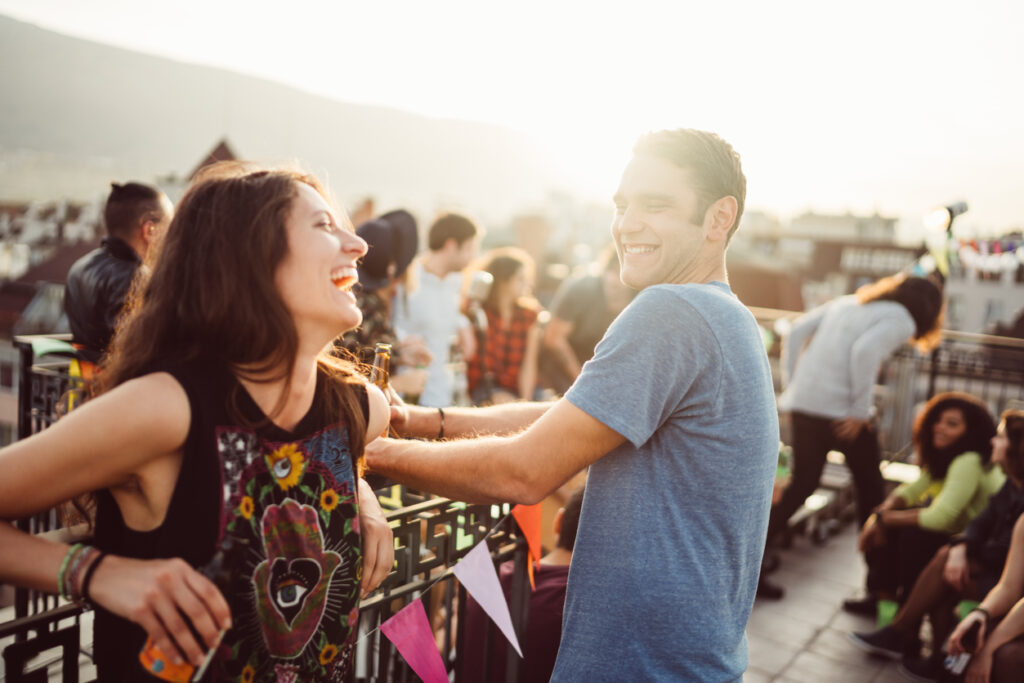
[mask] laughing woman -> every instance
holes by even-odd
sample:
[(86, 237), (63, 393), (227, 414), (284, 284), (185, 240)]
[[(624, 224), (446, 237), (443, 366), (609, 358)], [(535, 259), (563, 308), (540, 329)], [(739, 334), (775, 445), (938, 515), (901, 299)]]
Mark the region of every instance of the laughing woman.
[[(0, 522), (0, 580), (91, 602), (96, 607), (95, 654), (100, 680), (151, 680), (140, 663), (140, 650), (152, 671), (199, 663), (220, 642), (206, 680), (342, 680), (349, 668), (360, 597), (386, 577), (394, 556), (391, 533), (357, 467), (366, 441), (386, 429), (387, 409), (383, 395), (325, 350), (337, 335), (359, 324), (361, 315), (350, 290), (366, 245), (334, 210), (317, 180), (303, 173), (231, 164), (215, 166), (192, 185), (180, 204), (150, 276), (140, 282), (102, 374), (100, 395), (45, 431), (0, 450), (0, 519), (14, 521), (85, 493), (95, 502), (95, 546), (65, 546), (18, 532), (9, 522)], [(221, 564), (216, 584), (198, 570)]]

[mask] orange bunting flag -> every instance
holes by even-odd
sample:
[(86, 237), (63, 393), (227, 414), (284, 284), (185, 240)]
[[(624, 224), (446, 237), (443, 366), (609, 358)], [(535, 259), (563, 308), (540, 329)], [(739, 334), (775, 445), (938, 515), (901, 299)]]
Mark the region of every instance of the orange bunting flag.
[[(534, 563), (539, 563), (541, 556), (541, 504), (528, 505), (515, 505), (512, 510), (512, 514), (516, 520), (528, 543), (530, 556)], [(533, 567), (531, 562), (528, 571), (531, 588), (535, 589)]]

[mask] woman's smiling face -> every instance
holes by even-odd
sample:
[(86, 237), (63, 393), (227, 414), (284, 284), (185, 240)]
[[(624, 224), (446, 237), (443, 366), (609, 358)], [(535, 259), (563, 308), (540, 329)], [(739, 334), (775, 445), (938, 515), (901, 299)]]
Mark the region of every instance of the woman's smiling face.
[(282, 300), (292, 316), (301, 340), (307, 335), (316, 335), (315, 342), (325, 344), (338, 335), (357, 326), (363, 318), (351, 289), (357, 281), (356, 263), (367, 251), (366, 242), (356, 235), (346, 221), (340, 225), (328, 202), (312, 187), (303, 183), (296, 183), (296, 195), (285, 223), (288, 251), (277, 268), (275, 282)]
[(946, 448), (952, 445), (966, 433), (967, 425), (963, 412), (958, 408), (948, 408), (943, 410), (932, 429), (932, 438), (933, 446), (938, 449)]

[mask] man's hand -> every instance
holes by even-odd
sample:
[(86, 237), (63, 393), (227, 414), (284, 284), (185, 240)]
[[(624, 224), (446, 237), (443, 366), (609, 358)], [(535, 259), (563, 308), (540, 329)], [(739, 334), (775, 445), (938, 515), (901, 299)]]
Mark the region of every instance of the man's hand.
[(943, 577), (946, 582), (956, 590), (961, 591), (970, 579), (969, 572), (969, 565), (967, 560), (966, 547), (964, 544), (959, 544), (952, 547), (949, 552), (943, 572)]
[(862, 430), (869, 425), (869, 420), (861, 420), (856, 418), (848, 417), (841, 419), (832, 421), (831, 428), (834, 435), (838, 438), (845, 441), (851, 441), (855, 440)]
[[(394, 564), (394, 546), (393, 533), (387, 521), (384, 513), (373, 491), (364, 479), (359, 479), (357, 483), (360, 531), (363, 552), (362, 565), (361, 597), (364, 598), (380, 585), (390, 572)], [(371, 444), (383, 441), (376, 438)]]

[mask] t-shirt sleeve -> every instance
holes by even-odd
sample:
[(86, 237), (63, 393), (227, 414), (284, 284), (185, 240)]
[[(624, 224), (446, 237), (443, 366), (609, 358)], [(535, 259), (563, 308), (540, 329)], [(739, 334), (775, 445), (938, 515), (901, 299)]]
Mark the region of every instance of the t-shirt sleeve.
[(615, 321), (596, 349), (594, 358), (585, 365), (582, 373), (566, 395), (568, 401), (623, 436), (639, 449), (675, 411), (680, 409), (698, 378), (717, 384), (721, 375), (718, 343), (702, 315), (678, 293), (655, 287), (642, 291)]

